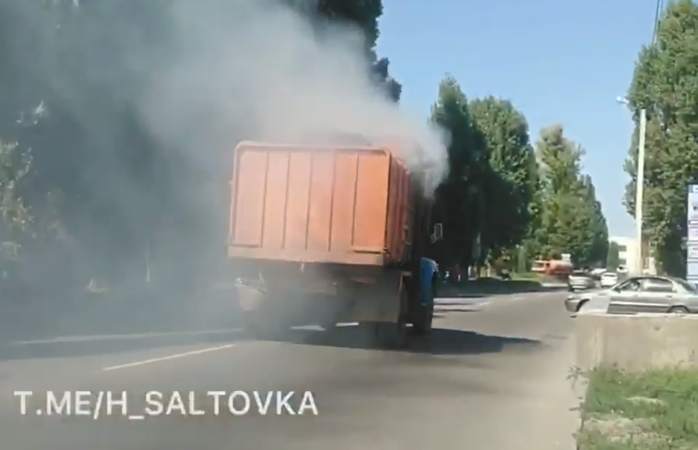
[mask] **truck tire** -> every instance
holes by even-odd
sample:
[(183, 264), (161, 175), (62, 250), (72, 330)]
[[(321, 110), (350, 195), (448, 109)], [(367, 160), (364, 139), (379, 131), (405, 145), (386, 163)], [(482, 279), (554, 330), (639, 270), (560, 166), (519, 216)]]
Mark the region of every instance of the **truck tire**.
[(432, 282), (430, 293), (431, 298), (425, 300), (427, 304), (425, 307), (419, 294), (419, 301), (416, 306), (419, 310), (417, 314), (417, 319), (413, 323), (413, 329), (415, 334), (419, 336), (425, 336), (430, 334), (432, 330), (434, 307), (434, 302), (436, 295), (436, 283)]
[(403, 289), (399, 295), (399, 307), (397, 317), (395, 322), (379, 322), (376, 326), (376, 335), (380, 346), (391, 349), (400, 349), (405, 347), (407, 343), (407, 324), (409, 297), (408, 289)]

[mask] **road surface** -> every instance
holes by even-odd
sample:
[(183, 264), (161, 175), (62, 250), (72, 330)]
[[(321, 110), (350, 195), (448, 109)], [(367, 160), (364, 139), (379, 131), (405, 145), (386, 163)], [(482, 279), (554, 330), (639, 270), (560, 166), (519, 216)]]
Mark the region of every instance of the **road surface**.
[[(566, 379), (571, 364), (572, 324), (562, 305), (564, 293), (530, 293), (466, 299), (439, 299), (432, 341), (414, 341), (411, 351), (393, 352), (367, 348), (356, 337), (357, 327), (345, 326), (328, 335), (314, 330), (298, 330), (285, 342), (249, 341), (237, 330), (214, 330), (198, 333), (71, 337), (5, 343), (0, 352), (0, 432), (7, 447), (16, 450), (102, 450), (227, 450), (294, 449), (313, 450), (370, 448), (383, 450), (440, 448), (497, 449), (572, 449), (576, 414), (569, 409), (576, 403)], [(52, 390), (58, 399), (69, 390), (72, 411), (48, 417), (46, 390)], [(131, 421), (122, 415), (141, 415), (147, 406), (156, 413), (159, 400), (166, 406), (173, 400), (171, 414)], [(251, 400), (251, 412), (237, 417), (230, 413), (227, 402), (229, 394), (240, 391), (232, 405), (242, 411), (246, 394)], [(12, 394), (17, 390), (33, 391), (24, 416), (20, 416), (20, 399)], [(104, 392), (99, 417), (77, 416), (76, 412), (94, 413), (100, 392)], [(279, 397), (295, 391), (289, 403), (292, 416)], [(210, 391), (225, 391), (215, 416), (215, 394)], [(260, 414), (257, 403), (270, 400), (266, 414)], [(122, 392), (127, 394), (127, 412), (120, 403)], [(159, 391), (161, 398), (152, 393), (148, 404), (144, 398), (148, 391)], [(109, 397), (113, 409), (109, 416), (106, 403)], [(78, 396), (86, 403), (78, 408), (75, 401)], [(189, 404), (188, 392), (193, 392), (194, 406)], [(177, 403), (177, 393), (183, 396), (184, 406)], [(202, 410), (204, 415), (190, 416), (196, 410)]]

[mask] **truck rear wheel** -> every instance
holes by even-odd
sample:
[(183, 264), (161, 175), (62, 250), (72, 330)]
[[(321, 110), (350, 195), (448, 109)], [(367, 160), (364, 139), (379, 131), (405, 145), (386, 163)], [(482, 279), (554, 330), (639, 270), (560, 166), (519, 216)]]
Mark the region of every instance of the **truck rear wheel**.
[(376, 326), (376, 334), (379, 344), (383, 347), (396, 349), (405, 347), (407, 343), (407, 318), (409, 299), (408, 289), (402, 289), (399, 298), (399, 307), (396, 322), (379, 322)]
[(419, 320), (414, 323), (413, 324), (414, 333), (419, 336), (425, 336), (431, 334), (433, 321), (433, 317), (434, 307), (433, 303), (425, 306), (421, 306), (421, 310), (419, 314)]
[(416, 318), (413, 323), (413, 328), (416, 335), (422, 336), (429, 335), (432, 330), (434, 307), (434, 302), (436, 295), (436, 287), (434, 282), (429, 292), (431, 298), (425, 299), (421, 299), (421, 289), (418, 288), (419, 296), (415, 306), (418, 310)]

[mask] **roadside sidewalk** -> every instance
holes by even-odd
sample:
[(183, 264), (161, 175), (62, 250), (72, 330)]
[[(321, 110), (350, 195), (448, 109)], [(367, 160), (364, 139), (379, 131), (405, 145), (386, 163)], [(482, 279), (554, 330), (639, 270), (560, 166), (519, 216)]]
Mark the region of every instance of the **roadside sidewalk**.
[(545, 366), (541, 367), (541, 376), (536, 383), (530, 386), (530, 401), (525, 406), (525, 412), (521, 419), (521, 425), (527, 428), (527, 438), (518, 449), (524, 450), (568, 450), (577, 449), (576, 437), (581, 425), (581, 413), (579, 408), (583, 398), (585, 387), (580, 378), (576, 383), (569, 377), (575, 365), (574, 351), (575, 345), (574, 333), (560, 348), (556, 349)]

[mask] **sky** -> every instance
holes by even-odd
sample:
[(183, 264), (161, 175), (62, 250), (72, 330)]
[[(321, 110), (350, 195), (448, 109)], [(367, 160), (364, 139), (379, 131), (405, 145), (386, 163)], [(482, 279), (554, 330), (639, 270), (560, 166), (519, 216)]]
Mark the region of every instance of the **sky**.
[(510, 100), (528, 119), (533, 139), (544, 126), (561, 123), (567, 137), (582, 145), (587, 153), (583, 161), (584, 171), (592, 177), (608, 223), (610, 236), (634, 236), (634, 222), (622, 203), (625, 185), (629, 179), (623, 168), (633, 127), (630, 111), (615, 100), (627, 92), (632, 76), (636, 57), (642, 46), (651, 40), (656, 0), (494, 0), (478, 1), (456, 0), (432, 0), (427, 3), (415, 0), (383, 0), (384, 13), (380, 23), (379, 55), (390, 58), (390, 73), (403, 85), (402, 106), (426, 118), (436, 97), (439, 81), (448, 73), (455, 77), (468, 97), (472, 99), (489, 95)]

